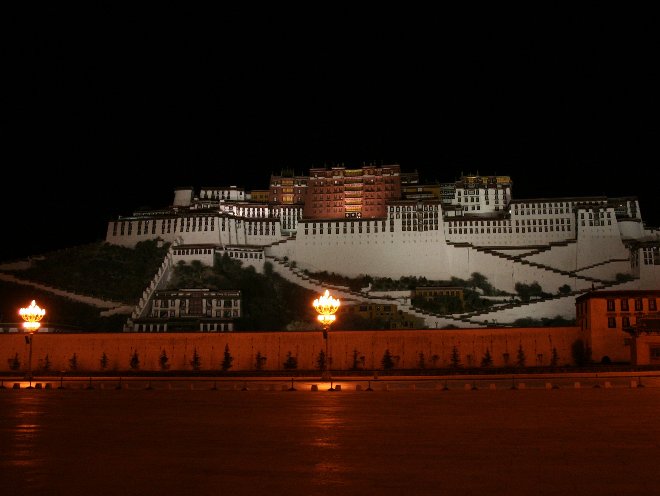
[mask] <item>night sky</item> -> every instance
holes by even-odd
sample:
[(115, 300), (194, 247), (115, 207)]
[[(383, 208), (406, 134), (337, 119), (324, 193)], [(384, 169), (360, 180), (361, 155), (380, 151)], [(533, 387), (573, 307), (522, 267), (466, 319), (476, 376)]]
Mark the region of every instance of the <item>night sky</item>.
[(252, 6), (204, 11), (194, 7), (171, 9), (88, 7), (84, 10), (53, 7), (15, 12), (9, 18), (14, 34), (4, 56), (2, 195), (0, 261), (102, 239), (109, 220), (144, 206), (169, 206), (175, 186), (238, 186), (267, 189), (270, 174), (289, 167), (302, 174), (313, 166), (337, 164), (358, 168), (363, 162), (400, 163), (404, 171), (418, 170), (423, 181), (453, 181), (463, 172), (512, 176), (514, 198), (590, 195), (638, 195), (647, 225), (660, 226), (658, 139), (658, 42), (656, 22), (647, 12), (530, 10), (455, 11), (322, 9), (299, 10)]

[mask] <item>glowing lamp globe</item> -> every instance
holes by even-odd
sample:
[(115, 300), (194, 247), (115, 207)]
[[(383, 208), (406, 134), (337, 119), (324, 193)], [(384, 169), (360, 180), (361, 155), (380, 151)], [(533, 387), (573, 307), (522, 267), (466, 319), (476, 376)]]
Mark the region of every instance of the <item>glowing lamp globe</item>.
[(314, 300), (313, 305), (318, 314), (318, 319), (325, 328), (335, 321), (335, 315), (340, 305), (340, 300), (329, 295), (329, 291), (326, 289), (324, 295)]
[(40, 326), (40, 321), (45, 315), (46, 311), (35, 304), (37, 303), (33, 299), (29, 307), (19, 309), (19, 314), (25, 322), (23, 324), (24, 329), (29, 332), (35, 332)]

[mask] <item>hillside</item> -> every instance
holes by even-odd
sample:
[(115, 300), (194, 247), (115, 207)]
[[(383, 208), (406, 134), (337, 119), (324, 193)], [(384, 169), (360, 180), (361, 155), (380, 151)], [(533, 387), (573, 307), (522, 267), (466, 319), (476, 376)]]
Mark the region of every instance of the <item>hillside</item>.
[[(9, 328), (19, 325), (18, 309), (34, 299), (48, 311), (43, 326), (65, 331), (121, 331), (127, 315), (101, 316), (101, 311), (112, 307), (113, 303), (131, 306), (136, 303), (166, 254), (169, 244), (160, 246), (154, 241), (145, 241), (131, 249), (100, 242), (57, 251), (33, 258), (25, 268), (9, 266), (2, 269), (2, 274), (13, 276), (21, 281), (36, 283), (72, 293), (72, 298), (57, 295), (50, 291), (8, 281), (0, 281), (0, 327)], [(101, 307), (76, 301), (81, 294), (109, 304)]]

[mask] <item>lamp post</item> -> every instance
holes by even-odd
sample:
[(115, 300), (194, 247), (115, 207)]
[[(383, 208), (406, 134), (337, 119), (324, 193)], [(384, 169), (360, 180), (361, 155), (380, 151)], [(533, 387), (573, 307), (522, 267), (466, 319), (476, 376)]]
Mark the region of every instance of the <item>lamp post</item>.
[(322, 373), (322, 380), (330, 380), (330, 377), (328, 347), (328, 329), (335, 320), (336, 319), (335, 314), (340, 305), (340, 300), (329, 295), (329, 291), (326, 289), (324, 295), (314, 300), (313, 304), (314, 308), (319, 315), (317, 317), (323, 328), (323, 336), (325, 343), (325, 358), (324, 369)]
[(46, 313), (45, 309), (43, 309), (36, 305), (35, 299), (34, 301), (33, 299), (29, 307), (19, 309), (19, 314), (24, 320), (23, 326), (26, 333), (27, 331), (26, 341), (29, 345), (28, 373), (26, 378), (30, 380), (30, 386), (31, 388), (32, 374), (32, 340), (33, 334), (40, 328), (40, 321)]

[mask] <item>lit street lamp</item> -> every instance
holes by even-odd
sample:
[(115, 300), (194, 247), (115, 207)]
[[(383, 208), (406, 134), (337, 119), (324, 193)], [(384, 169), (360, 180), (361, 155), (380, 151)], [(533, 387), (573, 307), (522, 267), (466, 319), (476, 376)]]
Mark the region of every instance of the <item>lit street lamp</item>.
[(313, 305), (316, 311), (319, 315), (317, 317), (323, 328), (323, 336), (325, 343), (325, 358), (324, 369), (322, 375), (322, 379), (326, 380), (330, 380), (328, 345), (328, 328), (336, 319), (335, 314), (340, 305), (340, 300), (329, 295), (329, 291), (327, 289), (324, 294), (324, 295), (314, 300)]
[(32, 374), (32, 340), (33, 334), (40, 328), (40, 321), (46, 313), (45, 309), (43, 309), (36, 305), (35, 299), (34, 301), (33, 299), (29, 307), (20, 309), (19, 314), (25, 322), (23, 324), (24, 330), (29, 334), (25, 336), (26, 342), (29, 346), (28, 374), (26, 378), (30, 380), (30, 386), (31, 388)]

